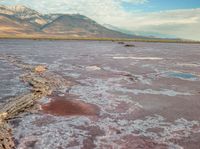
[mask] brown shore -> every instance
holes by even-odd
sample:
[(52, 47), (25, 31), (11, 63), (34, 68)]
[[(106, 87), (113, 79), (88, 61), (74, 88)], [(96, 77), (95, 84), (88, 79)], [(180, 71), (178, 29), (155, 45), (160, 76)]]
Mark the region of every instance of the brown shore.
[(91, 41), (103, 41), (124, 42), (150, 42), (167, 43), (178, 43), (195, 44), (200, 44), (200, 41), (187, 40), (181, 39), (173, 39), (155, 38), (121, 38), (114, 38), (90, 37), (69, 37), (62, 35), (39, 35), (41, 34), (34, 35), (30, 35), (24, 34), (26, 35), (21, 34), (23, 35), (0, 35), (0, 39), (19, 39), (36, 40), (74, 40)]

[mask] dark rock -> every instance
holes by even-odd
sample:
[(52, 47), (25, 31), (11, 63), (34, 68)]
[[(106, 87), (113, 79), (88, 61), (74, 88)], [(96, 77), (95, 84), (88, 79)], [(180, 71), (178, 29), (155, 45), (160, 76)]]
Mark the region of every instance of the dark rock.
[(126, 44), (125, 47), (135, 47), (135, 45), (131, 44)]
[(118, 44), (126, 44), (123, 42), (118, 42)]

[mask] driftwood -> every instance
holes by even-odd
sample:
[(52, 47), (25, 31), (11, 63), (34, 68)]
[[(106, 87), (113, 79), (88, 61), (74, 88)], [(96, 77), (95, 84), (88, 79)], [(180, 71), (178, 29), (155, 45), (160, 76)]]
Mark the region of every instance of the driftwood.
[(34, 102), (37, 97), (36, 97), (34, 93), (28, 93), (28, 94), (17, 97), (13, 99), (9, 102), (5, 104), (1, 107), (0, 113), (4, 113), (2, 114), (6, 115), (3, 119), (2, 117), (2, 121), (5, 121), (11, 119), (15, 117), (22, 112), (26, 111), (27, 108), (29, 108), (34, 105)]
[(62, 77), (58, 75), (53, 73), (45, 72), (47, 68), (43, 69), (41, 65), (39, 70), (43, 70), (41, 71), (36, 71), (34, 70), (38, 70), (36, 67), (26, 64), (22, 62), (18, 59), (14, 57), (5, 55), (3, 56), (0, 55), (0, 60), (5, 60), (10, 63), (17, 67), (21, 68), (27, 71), (28, 71), (28, 73), (22, 76), (21, 79), (32, 87), (31, 91), (27, 93), (11, 99), (10, 101), (0, 106), (0, 149), (10, 149), (14, 148), (14, 143), (12, 139), (12, 132), (7, 122), (11, 119), (28, 110), (35, 105), (36, 101), (46, 96), (52, 92), (52, 91), (61, 87), (66, 87), (72, 85), (69, 81), (67, 81)]

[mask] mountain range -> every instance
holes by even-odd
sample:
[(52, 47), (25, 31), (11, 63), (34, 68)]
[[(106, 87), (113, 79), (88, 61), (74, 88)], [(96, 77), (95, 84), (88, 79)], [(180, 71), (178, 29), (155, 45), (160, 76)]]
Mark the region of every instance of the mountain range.
[(108, 24), (103, 24), (103, 26), (109, 29), (121, 32), (122, 33), (137, 36), (135, 35), (142, 37), (156, 38), (165, 39), (177, 39), (179, 38), (173, 35), (165, 34), (158, 33), (156, 32), (140, 31), (133, 31), (121, 28)]
[(131, 35), (110, 29), (103, 26), (99, 24), (93, 20), (85, 16), (78, 14), (42, 14), (36, 11), (25, 6), (20, 5), (12, 6), (8, 6), (0, 5), (0, 35), (10, 36), (9, 35), (15, 36), (20, 35), (28, 35), (35, 36), (33, 35), (52, 36), (77, 37), (87, 37), (110, 38), (143, 38), (145, 37), (135, 35)]

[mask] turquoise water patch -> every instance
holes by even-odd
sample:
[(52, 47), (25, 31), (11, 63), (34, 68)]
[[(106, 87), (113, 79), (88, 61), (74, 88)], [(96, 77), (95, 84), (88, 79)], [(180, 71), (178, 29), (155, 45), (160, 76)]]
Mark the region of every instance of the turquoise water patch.
[(193, 74), (189, 73), (175, 72), (169, 72), (168, 75), (170, 77), (184, 79), (192, 80), (196, 80), (197, 78), (197, 76)]

